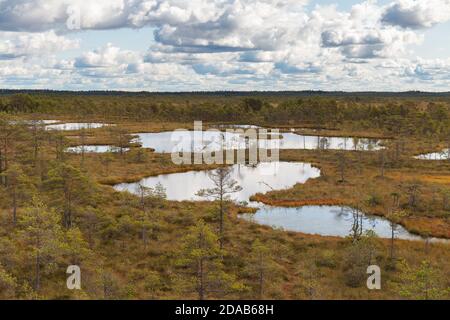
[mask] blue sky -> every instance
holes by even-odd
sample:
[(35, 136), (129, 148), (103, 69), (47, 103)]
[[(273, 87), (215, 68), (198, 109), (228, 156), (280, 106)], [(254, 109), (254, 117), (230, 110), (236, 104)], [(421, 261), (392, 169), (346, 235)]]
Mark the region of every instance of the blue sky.
[[(80, 90), (106, 89), (111, 90), (185, 91), (198, 90), (379, 90), (395, 91), (406, 90), (450, 91), (450, 0), (419, 1), (415, 0), (344, 1), (324, 0), (193, 0), (188, 2), (180, 0), (98, 0), (94, 2), (84, 2), (80, 0), (0, 0), (0, 88), (38, 88)], [(77, 27), (68, 29), (67, 21), (77, 21)], [(19, 12), (25, 5), (31, 8), (26, 12)]]
[(93, 50), (110, 43), (124, 49), (139, 51), (146, 51), (154, 41), (154, 37), (153, 34), (154, 28), (148, 27), (138, 29), (132, 29), (126, 28), (111, 30), (81, 31), (67, 36), (72, 39), (81, 39), (81, 44), (79, 48), (62, 53), (66, 57), (76, 54), (81, 54), (86, 51)]

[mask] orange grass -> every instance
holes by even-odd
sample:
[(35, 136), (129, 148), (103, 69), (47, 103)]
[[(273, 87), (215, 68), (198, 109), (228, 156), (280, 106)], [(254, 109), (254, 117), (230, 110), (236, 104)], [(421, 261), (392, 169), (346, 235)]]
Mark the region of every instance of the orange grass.
[(263, 203), (267, 205), (273, 206), (288, 207), (297, 207), (314, 205), (323, 206), (337, 206), (349, 204), (343, 200), (337, 199), (319, 199), (297, 200), (282, 200), (272, 199), (265, 196), (261, 194), (258, 194), (251, 197), (249, 200)]

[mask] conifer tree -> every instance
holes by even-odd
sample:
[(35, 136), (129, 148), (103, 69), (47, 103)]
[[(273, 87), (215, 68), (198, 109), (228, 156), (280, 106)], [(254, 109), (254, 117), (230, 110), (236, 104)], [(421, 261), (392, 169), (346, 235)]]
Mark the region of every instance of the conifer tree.
[(195, 226), (190, 229), (188, 234), (184, 237), (182, 248), (179, 254), (179, 258), (176, 265), (182, 266), (185, 272), (178, 280), (182, 288), (190, 292), (194, 291), (200, 301), (211, 297), (214, 295), (223, 295), (231, 291), (240, 289), (241, 285), (235, 281), (234, 277), (224, 272), (223, 253), (218, 244), (218, 238), (210, 228), (202, 219)]
[(38, 198), (34, 197), (30, 207), (26, 209), (20, 219), (19, 241), (24, 245), (23, 251), (27, 256), (28, 264), (32, 266), (33, 274), (33, 288), (38, 295), (41, 289), (42, 276), (48, 273), (54, 272), (54, 266), (61, 257), (63, 252), (63, 234), (60, 222), (60, 216), (54, 210), (50, 209)]
[(17, 211), (22, 201), (26, 200), (31, 197), (34, 192), (36, 191), (34, 186), (28, 177), (24, 173), (21, 167), (16, 164), (12, 164), (4, 174), (7, 178), (8, 182), (7, 191), (10, 198), (12, 210), (12, 222), (15, 227), (17, 223)]
[(209, 173), (209, 179), (213, 182), (214, 186), (213, 188), (203, 189), (198, 192), (198, 196), (208, 198), (219, 202), (219, 235), (220, 247), (222, 250), (224, 246), (225, 218), (226, 213), (225, 210), (225, 202), (230, 200), (231, 194), (236, 193), (243, 189), (237, 183), (237, 181), (232, 178), (231, 173), (231, 169), (228, 167), (223, 167)]
[(261, 300), (265, 298), (268, 290), (273, 284), (279, 270), (279, 266), (274, 261), (269, 247), (265, 245), (258, 240), (255, 240), (252, 246), (249, 256), (246, 261), (247, 265), (245, 269), (246, 274), (248, 274), (250, 280), (250, 286), (254, 289), (255, 297)]

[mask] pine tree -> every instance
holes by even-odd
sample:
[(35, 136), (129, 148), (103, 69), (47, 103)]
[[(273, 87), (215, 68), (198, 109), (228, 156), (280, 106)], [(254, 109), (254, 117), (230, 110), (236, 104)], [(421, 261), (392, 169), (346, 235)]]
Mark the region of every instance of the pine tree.
[(390, 254), (390, 261), (394, 261), (395, 256), (394, 249), (395, 236), (398, 225), (401, 221), (406, 215), (406, 212), (399, 210), (393, 209), (387, 216), (388, 220), (390, 221), (391, 233)]
[(223, 257), (223, 253), (218, 244), (218, 238), (202, 219), (195, 226), (190, 229), (188, 234), (184, 237), (182, 248), (179, 254), (179, 258), (176, 262), (178, 266), (184, 267), (185, 272), (178, 280), (178, 285), (188, 291), (196, 293), (199, 300), (203, 300), (215, 294), (225, 294), (231, 291), (240, 289), (240, 284), (235, 281), (234, 277), (224, 272)]
[(14, 147), (15, 142), (15, 138), (21, 131), (21, 127), (18, 123), (0, 115), (0, 182), (5, 186), (7, 186), (8, 177), (2, 174), (9, 169), (9, 165), (11, 161), (11, 152)]
[(66, 231), (65, 236), (65, 253), (67, 256), (69, 264), (74, 265), (81, 265), (83, 261), (93, 258), (93, 252), (89, 249), (89, 245), (84, 238), (83, 234), (76, 226)]
[(82, 284), (80, 292), (77, 290), (72, 292), (73, 298), (77, 299), (82, 298), (89, 298), (89, 295), (95, 296), (96, 292), (98, 289), (98, 280), (101, 276), (100, 271), (100, 264), (102, 260), (100, 255), (96, 255), (89, 247), (89, 245), (80, 229), (73, 227), (65, 231), (63, 247), (64, 261), (64, 266), (74, 265), (79, 266), (82, 272)]
[(12, 214), (12, 222), (14, 226), (16, 226), (17, 220), (17, 210), (23, 200), (25, 200), (31, 196), (35, 192), (35, 188), (30, 180), (24, 173), (21, 167), (16, 164), (12, 164), (4, 174), (7, 178), (8, 183), (7, 190), (11, 200)]
[(209, 177), (214, 184), (214, 188), (207, 189), (203, 189), (198, 192), (198, 196), (207, 198), (212, 199), (219, 202), (219, 235), (220, 247), (222, 250), (224, 246), (225, 208), (225, 202), (230, 200), (230, 195), (237, 192), (241, 191), (243, 189), (238, 185), (236, 180), (232, 179), (231, 173), (231, 169), (228, 167), (223, 167), (209, 173)]
[(344, 257), (344, 275), (346, 284), (351, 287), (360, 287), (366, 278), (367, 267), (373, 264), (376, 258), (377, 254), (376, 234), (372, 231), (366, 231), (357, 241), (353, 240)]
[(450, 299), (450, 287), (446, 286), (445, 282), (442, 281), (443, 277), (435, 267), (428, 261), (422, 261), (419, 267), (414, 269), (409, 266), (405, 260), (400, 262), (400, 268), (399, 283), (395, 283), (394, 285), (398, 293), (403, 297), (419, 300)]
[(145, 247), (148, 241), (148, 231), (154, 229), (156, 224), (155, 220), (155, 212), (154, 208), (161, 206), (166, 198), (166, 192), (162, 184), (158, 183), (154, 188), (145, 187), (144, 185), (138, 183), (137, 190), (139, 201), (138, 207), (140, 208), (141, 216), (141, 237)]
[(47, 208), (42, 201), (35, 197), (30, 207), (26, 209), (20, 219), (19, 241), (22, 242), (25, 247), (23, 251), (28, 256), (29, 264), (33, 266), (34, 281), (33, 286), (34, 290), (39, 294), (41, 287), (41, 283), (42, 275), (52, 271), (52, 267), (62, 255), (63, 249), (62, 243), (63, 241), (63, 234), (60, 222), (60, 216), (53, 210)]
[(16, 298), (16, 289), (18, 286), (17, 281), (12, 275), (7, 272), (4, 267), (0, 264), (0, 299), (4, 300), (5, 299), (12, 299)]
[(272, 254), (270, 248), (261, 243), (258, 239), (252, 244), (252, 248), (246, 262), (247, 264), (244, 272), (248, 274), (250, 281), (250, 286), (254, 288), (255, 296), (262, 300), (265, 296), (268, 290), (274, 283), (274, 281), (280, 268), (273, 260)]
[(64, 163), (60, 163), (53, 169), (48, 172), (48, 180), (46, 180), (44, 184), (49, 191), (55, 206), (59, 207), (63, 214), (63, 224), (65, 228), (69, 228), (73, 226), (75, 210), (76, 206), (81, 206), (85, 204), (88, 204), (91, 199), (92, 183), (77, 169)]

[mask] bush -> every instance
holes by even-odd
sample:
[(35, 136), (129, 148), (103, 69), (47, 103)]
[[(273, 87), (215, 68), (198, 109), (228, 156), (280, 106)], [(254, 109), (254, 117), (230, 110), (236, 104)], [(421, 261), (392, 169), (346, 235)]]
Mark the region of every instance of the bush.
[(367, 200), (367, 204), (372, 207), (374, 207), (382, 204), (382, 200), (380, 196), (373, 194), (375, 195), (370, 195), (368, 199)]
[(139, 149), (133, 149), (128, 152), (128, 156), (130, 160), (134, 163), (144, 163), (148, 161), (148, 154), (141, 148), (137, 148)]
[(336, 261), (334, 252), (330, 250), (325, 250), (321, 255), (321, 256), (316, 259), (315, 263), (317, 267), (321, 267), (334, 268), (337, 266), (337, 262)]
[(377, 250), (375, 242), (375, 235), (367, 232), (359, 241), (353, 242), (347, 250), (347, 254), (344, 258), (344, 270), (345, 284), (348, 286), (353, 288), (362, 286), (367, 278), (367, 267), (371, 265), (376, 260), (377, 254)]
[(365, 284), (365, 281), (367, 277), (366, 272), (368, 270), (360, 265), (355, 265), (353, 266), (352, 266), (344, 272), (345, 284), (350, 287), (352, 288), (356, 288), (361, 287), (364, 282)]

